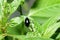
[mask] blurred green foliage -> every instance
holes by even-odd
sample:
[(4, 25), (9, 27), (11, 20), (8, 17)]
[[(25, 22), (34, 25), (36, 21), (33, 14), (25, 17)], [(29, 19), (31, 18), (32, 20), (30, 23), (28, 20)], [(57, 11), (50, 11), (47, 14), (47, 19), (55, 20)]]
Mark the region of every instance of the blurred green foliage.
[[(15, 12), (19, 6), (19, 5), (23, 5), (22, 2), (26, 3), (25, 2), (25, 0), (0, 0), (0, 40), (52, 40), (56, 39), (54, 40), (60, 40), (60, 31), (58, 32), (55, 31), (59, 28), (60, 28), (60, 21), (58, 22), (56, 21), (60, 20), (60, 0), (36, 0), (34, 4), (30, 10), (29, 11), (28, 15), (22, 15), (19, 17), (15, 17), (9, 20), (11, 21), (8, 21), (8, 20), (11, 15), (11, 13), (12, 15), (14, 11)], [(26, 27), (24, 21), (25, 23), (25, 18), (28, 17), (30, 21), (30, 23), (29, 27)], [(57, 34), (56, 38), (53, 39), (53, 37), (53, 36), (56, 32)], [(27, 7), (26, 4), (24, 8)]]

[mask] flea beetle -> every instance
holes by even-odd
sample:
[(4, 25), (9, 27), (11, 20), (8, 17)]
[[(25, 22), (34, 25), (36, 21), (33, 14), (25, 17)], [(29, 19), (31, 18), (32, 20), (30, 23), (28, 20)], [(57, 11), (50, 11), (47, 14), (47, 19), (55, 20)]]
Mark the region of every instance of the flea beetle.
[(25, 20), (25, 26), (29, 27), (30, 23), (30, 21), (28, 17), (26, 17)]

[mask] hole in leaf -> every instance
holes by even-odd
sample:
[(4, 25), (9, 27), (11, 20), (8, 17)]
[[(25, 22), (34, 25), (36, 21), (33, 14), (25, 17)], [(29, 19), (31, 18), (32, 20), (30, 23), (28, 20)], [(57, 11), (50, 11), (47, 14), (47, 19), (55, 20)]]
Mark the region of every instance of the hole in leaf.
[(60, 18), (59, 20), (56, 22), (60, 22)]
[(58, 28), (54, 34), (53, 34), (51, 38), (55, 39), (58, 35), (60, 32), (60, 28)]
[(18, 40), (18, 38), (15, 38), (15, 40)]
[(14, 1), (15, 0), (7, 0), (8, 3), (10, 3)]
[(8, 40), (13, 40), (13, 37), (7, 36), (3, 39)]
[(32, 8), (36, 8), (38, 5), (39, 4), (40, 6), (40, 0), (36, 0), (33, 5)]

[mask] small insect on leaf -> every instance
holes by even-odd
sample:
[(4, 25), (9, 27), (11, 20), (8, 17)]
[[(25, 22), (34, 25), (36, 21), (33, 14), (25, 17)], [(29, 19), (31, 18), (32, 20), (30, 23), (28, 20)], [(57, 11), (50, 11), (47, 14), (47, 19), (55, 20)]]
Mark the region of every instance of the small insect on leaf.
[(30, 23), (30, 21), (28, 17), (26, 17), (25, 20), (25, 26), (29, 27)]

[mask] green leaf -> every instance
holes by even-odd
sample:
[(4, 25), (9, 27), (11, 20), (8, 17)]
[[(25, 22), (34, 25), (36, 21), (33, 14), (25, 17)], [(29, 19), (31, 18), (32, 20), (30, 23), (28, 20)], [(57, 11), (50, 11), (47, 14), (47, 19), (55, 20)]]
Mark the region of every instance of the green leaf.
[(9, 25), (10, 27), (14, 27), (22, 23), (22, 22), (24, 18), (22, 17), (14, 17), (16, 18), (12, 18), (9, 22)]
[(0, 34), (0, 40), (2, 40), (5, 36), (2, 34)]
[(1, 22), (3, 15), (4, 17), (4, 9), (6, 1), (7, 0), (0, 0), (0, 20)]
[(16, 38), (14, 39), (23, 40), (52, 40), (54, 39), (46, 38), (34, 37), (31, 36), (31, 37), (23, 35), (12, 35), (12, 37)]
[(57, 23), (56, 23), (48, 27), (45, 31), (42, 37), (49, 38), (51, 37), (60, 26), (60, 22), (59, 22)]
[(50, 27), (52, 25), (57, 22), (57, 18), (59, 17), (55, 16), (57, 17), (52, 17), (47, 20), (43, 25), (42, 23), (42, 33), (44, 33), (46, 29)]
[(29, 28), (26, 27), (24, 21), (24, 17), (14, 17), (16, 18), (12, 18), (9, 23), (9, 25), (6, 30), (7, 32), (7, 34), (16, 35), (20, 35), (25, 34), (30, 31)]
[[(53, 16), (60, 15), (60, 10), (59, 12), (60, 8), (60, 0), (39, 0), (39, 2), (36, 2), (38, 3), (38, 6), (36, 6), (36, 9), (31, 9), (29, 15), (27, 16), (36, 16), (45, 17), (49, 17)], [(37, 1), (37, 0), (36, 0), (36, 1)], [(37, 5), (37, 4), (36, 4), (36, 5)]]
[(38, 32), (28, 32), (27, 35), (29, 37), (41, 37), (41, 34)]
[(25, 0), (14, 0), (13, 2), (9, 4), (10, 11), (10, 15), (11, 14), (16, 11), (16, 10), (21, 3), (22, 2)]
[(36, 9), (43, 8), (56, 4), (60, 3), (60, 0), (36, 0), (32, 8), (32, 9)]
[(34, 24), (34, 28), (33, 28), (35, 33), (36, 31), (39, 35), (40, 34), (41, 37), (42, 31), (42, 27), (37, 21), (33, 20)]
[(2, 5), (2, 0), (1, 0), (0, 5), (0, 20), (1, 22), (2, 14), (2, 7), (1, 3)]
[(30, 17), (34, 19), (34, 21), (35, 21), (39, 23), (40, 24), (42, 24), (46, 22), (49, 18), (45, 17), (35, 16)]
[[(6, 30), (7, 32), (7, 34), (20, 34), (19, 30), (20, 32), (22, 28), (23, 17), (14, 17), (16, 18), (12, 18), (9, 23), (9, 25)], [(18, 28), (19, 28), (19, 29), (18, 30)]]

